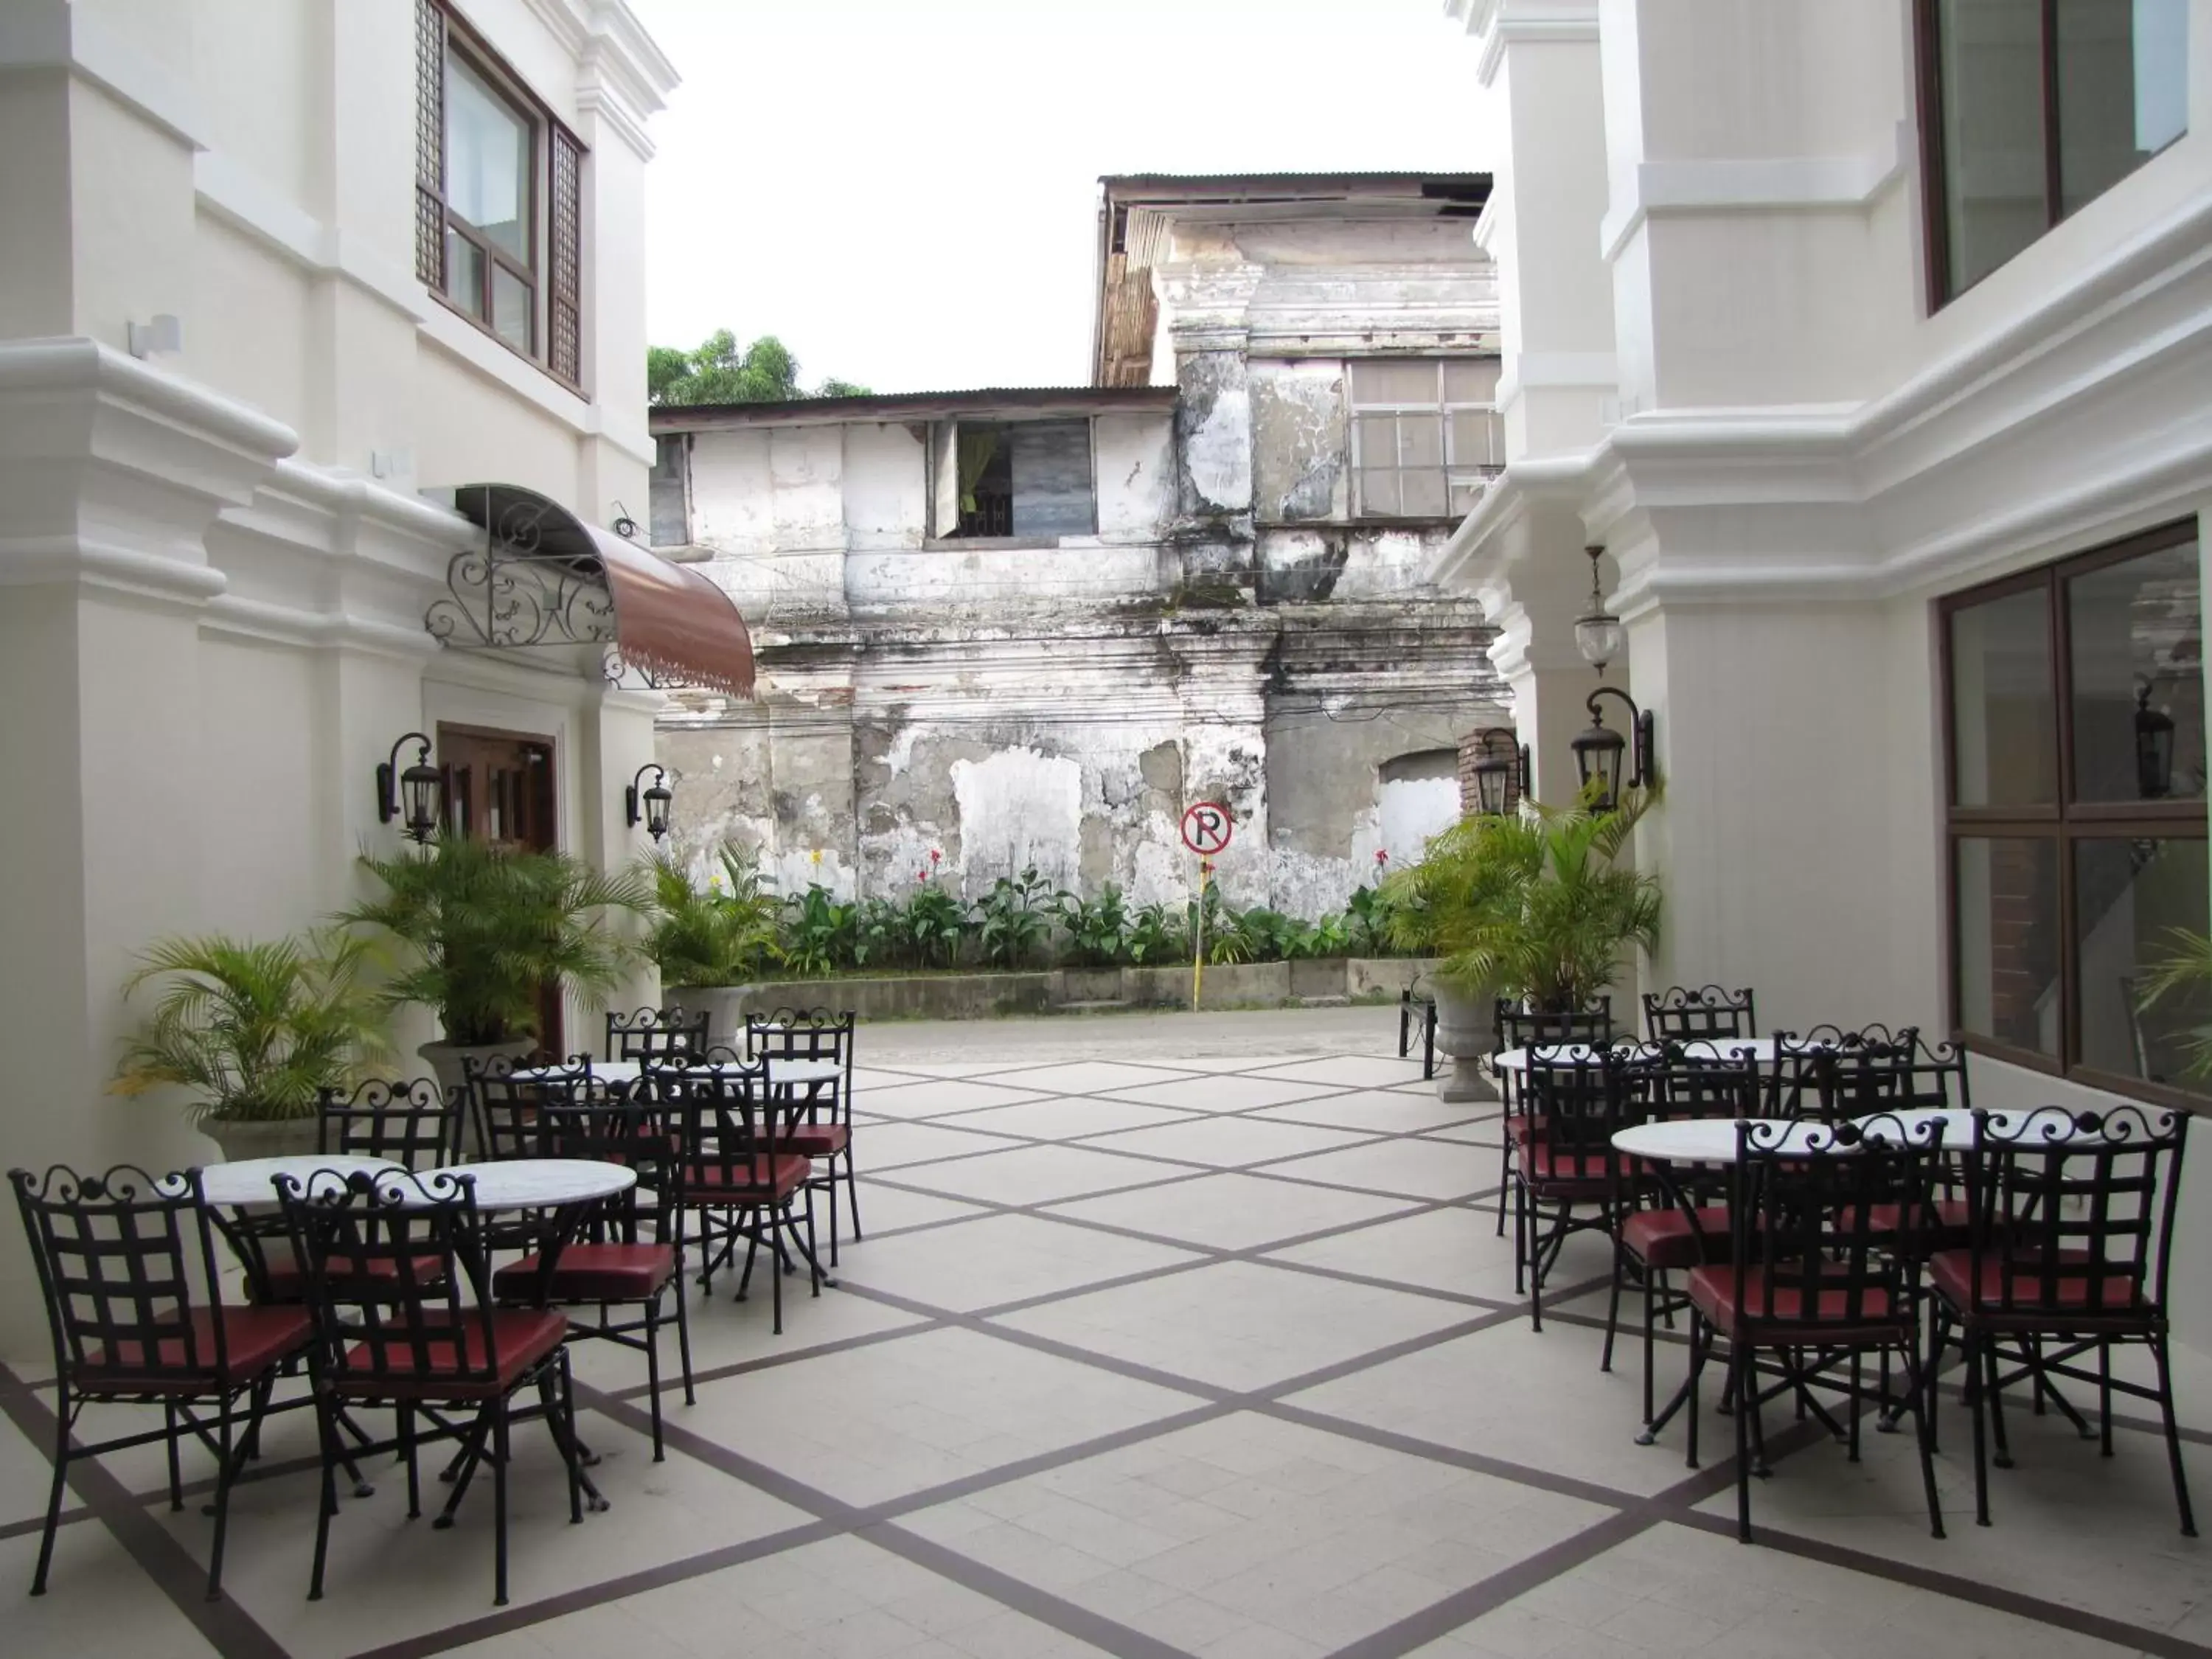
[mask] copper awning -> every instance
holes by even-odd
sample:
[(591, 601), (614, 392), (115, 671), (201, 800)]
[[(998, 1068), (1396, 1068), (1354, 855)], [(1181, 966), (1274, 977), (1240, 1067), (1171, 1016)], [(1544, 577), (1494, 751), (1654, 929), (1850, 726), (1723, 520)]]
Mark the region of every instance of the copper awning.
[(492, 649), (586, 646), (606, 648), (604, 669), (611, 678), (634, 669), (655, 684), (679, 682), (750, 697), (754, 684), (754, 663), (748, 628), (731, 598), (702, 572), (669, 561), (584, 520), (538, 492), (510, 484), (481, 483), (454, 488), (448, 497), (454, 510), (487, 532), (486, 546), (457, 553), (448, 567), (448, 594), (434, 602), (424, 619), (429, 632), (453, 645)]

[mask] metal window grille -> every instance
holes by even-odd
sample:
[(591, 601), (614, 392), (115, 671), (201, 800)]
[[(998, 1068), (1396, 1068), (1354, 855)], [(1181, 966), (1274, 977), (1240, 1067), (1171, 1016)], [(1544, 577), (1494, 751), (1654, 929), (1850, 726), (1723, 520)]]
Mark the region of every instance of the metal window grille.
[(416, 0), (416, 267), (417, 278), (436, 290), (443, 288), (444, 209), (444, 69), (446, 52), (446, 17), (434, 0)]
[(571, 384), (580, 384), (581, 147), (573, 135), (557, 124), (550, 124), (551, 139), (549, 246), (550, 287), (548, 343), (548, 365), (554, 374)]

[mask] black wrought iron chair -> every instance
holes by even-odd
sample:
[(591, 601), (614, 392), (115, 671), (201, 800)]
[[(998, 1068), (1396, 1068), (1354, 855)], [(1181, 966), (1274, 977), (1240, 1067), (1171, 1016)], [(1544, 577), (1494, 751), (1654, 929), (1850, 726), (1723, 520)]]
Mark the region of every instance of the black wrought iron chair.
[(1401, 989), (1399, 1005), (1398, 1054), (1401, 1058), (1408, 1057), (1414, 1033), (1418, 1029), (1421, 1040), (1423, 1081), (1432, 1079), (1436, 1068), (1437, 1004), (1433, 994), (1419, 992), (1410, 985)]
[[(681, 1162), (640, 1090), (626, 1101), (585, 1101), (550, 1109), (541, 1116), (542, 1143), (548, 1156), (619, 1164), (636, 1171), (636, 1185), (602, 1206), (580, 1237), (558, 1249), (549, 1272), (542, 1253), (535, 1250), (495, 1273), (492, 1290), (502, 1304), (569, 1308), (569, 1337), (598, 1338), (646, 1355), (654, 1461), (664, 1460), (659, 1336), (672, 1320), (677, 1327), (685, 1403), (696, 1404), (685, 1299), (678, 1285), (683, 1247)], [(583, 1310), (596, 1307), (596, 1321), (583, 1317)]]
[(1642, 997), (1646, 1036), (1652, 1042), (1684, 1041), (1756, 1036), (1757, 1033), (1753, 991), (1747, 988), (1731, 992), (1711, 983), (1701, 988), (1673, 987), (1662, 993), (1644, 993)]
[[(809, 1158), (788, 1149), (768, 1133), (764, 1079), (758, 1070), (659, 1068), (646, 1074), (633, 1091), (674, 1147), (674, 1201), (696, 1218), (702, 1263), (698, 1282), (711, 1293), (714, 1271), (732, 1262), (739, 1239), (746, 1243), (746, 1256), (735, 1299), (745, 1300), (759, 1249), (768, 1246), (775, 1334), (782, 1334), (782, 1270), (787, 1240), (808, 1263), (812, 1295), (818, 1297), (823, 1278), (814, 1249)], [(803, 1215), (794, 1212), (801, 1198), (808, 1199)]]
[(1516, 1291), (1529, 1294), (1533, 1328), (1542, 1329), (1542, 1286), (1568, 1237), (1579, 1231), (1614, 1232), (1620, 1212), (1632, 1200), (1623, 1158), (1611, 1146), (1613, 1133), (1640, 1120), (1641, 1104), (1626, 1088), (1625, 1058), (1608, 1050), (1561, 1062), (1532, 1058), (1523, 1079), (1527, 1127), (1516, 1147), (1511, 1177), (1515, 1197)]
[[(57, 1428), (52, 1483), (31, 1594), (45, 1593), (68, 1469), (72, 1460), (166, 1441), (172, 1510), (183, 1509), (179, 1444), (188, 1432), (216, 1455), (216, 1474), (206, 1595), (219, 1599), (231, 1491), (280, 1376), (297, 1369), (313, 1341), (310, 1316), (301, 1306), (226, 1305), (218, 1299), (219, 1271), (212, 1225), (196, 1170), (157, 1179), (136, 1168), (121, 1165), (94, 1176), (55, 1165), (40, 1177), (21, 1168), (9, 1171), (46, 1305), (54, 1351)], [(164, 1426), (99, 1443), (77, 1443), (76, 1428), (88, 1405), (160, 1406)]]
[(549, 1107), (566, 1106), (589, 1097), (594, 1088), (591, 1056), (584, 1054), (565, 1057), (538, 1054), (513, 1058), (502, 1055), (465, 1062), (469, 1109), (472, 1118), (478, 1156), (489, 1161), (546, 1156), (541, 1118)]
[(750, 1059), (774, 1066), (776, 1061), (808, 1060), (836, 1062), (841, 1073), (834, 1083), (774, 1085), (780, 1112), (777, 1130), (779, 1143), (810, 1159), (810, 1188), (828, 1194), (832, 1266), (839, 1264), (839, 1164), (856, 1242), (864, 1237), (860, 1220), (851, 1121), (853, 1052), (857, 1016), (825, 1008), (778, 1010), (768, 1015), (747, 1015), (745, 1050)]
[[(1670, 1325), (1687, 1307), (1686, 1295), (1670, 1279), (1695, 1267), (1727, 1261), (1730, 1245), (1725, 1171), (1707, 1166), (1683, 1164), (1655, 1174), (1621, 1166), (1615, 1174), (1624, 1190), (1613, 1206), (1615, 1255), (1601, 1370), (1611, 1370), (1622, 1288), (1634, 1283), (1642, 1291), (1644, 1443), (1656, 1432), (1654, 1389), (1656, 1322), (1662, 1318)], [(1642, 1122), (1745, 1119), (1758, 1115), (1765, 1092), (1762, 1068), (1747, 1053), (1740, 1058), (1689, 1058), (1678, 1043), (1668, 1043), (1653, 1060), (1627, 1070), (1624, 1079)]]
[(1532, 1012), (1505, 999), (1496, 1000), (1493, 1010), (1492, 1075), (1498, 1085), (1504, 1113), (1496, 1233), (1503, 1237), (1516, 1144), (1528, 1131), (1528, 1114), (1521, 1104), (1525, 1074), (1498, 1067), (1497, 1058), (1510, 1049), (1570, 1044), (1601, 1047), (1614, 1041), (1610, 996), (1599, 998), (1586, 1010), (1559, 1012)]
[(694, 1013), (673, 1005), (662, 1008), (643, 1007), (629, 1013), (610, 1010), (605, 1016), (605, 1050), (608, 1060), (619, 1061), (666, 1060), (705, 1049), (708, 1045), (709, 1012), (703, 1011)]
[[(491, 1242), (475, 1205), (471, 1177), (446, 1174), (337, 1177), (326, 1171), (303, 1182), (283, 1176), (276, 1182), (297, 1256), (308, 1265), (309, 1306), (315, 1318), (323, 1481), (309, 1597), (323, 1595), (331, 1515), (335, 1514), (341, 1413), (353, 1407), (390, 1406), (397, 1413), (399, 1451), (408, 1468), (409, 1518), (420, 1516), (419, 1418), (466, 1447), (454, 1500), (479, 1461), (489, 1461), (495, 1485), (495, 1604), (508, 1600), (507, 1480), (515, 1398), (533, 1389), (568, 1473), (572, 1522), (583, 1513), (564, 1313), (549, 1308), (498, 1305), (492, 1292)], [(412, 1267), (427, 1257), (440, 1263), (434, 1279)]]
[[(1863, 1359), (1869, 1352), (1893, 1353), (1905, 1369), (1904, 1407), (1914, 1418), (1932, 1534), (1943, 1536), (1926, 1398), (1932, 1370), (1921, 1363), (1919, 1321), (1910, 1269), (1896, 1253), (1897, 1235), (1876, 1233), (1866, 1220), (1876, 1206), (1893, 1204), (1908, 1220), (1923, 1213), (1942, 1124), (1913, 1127), (1897, 1118), (1836, 1125), (1767, 1120), (1740, 1121), (1729, 1190), (1729, 1261), (1690, 1269), (1687, 1288), (1692, 1310), (1687, 1462), (1697, 1468), (1700, 1379), (1717, 1341), (1727, 1342), (1728, 1393), (1734, 1404), (1739, 1537), (1750, 1542), (1750, 1478), (1766, 1470), (1761, 1405), (1779, 1395), (1793, 1395), (1859, 1458)], [(1850, 1411), (1847, 1431), (1812, 1396), (1814, 1387), (1844, 1390)], [(1771, 1355), (1779, 1376), (1767, 1382), (1754, 1364), (1761, 1350)]]
[[(1927, 1264), (1935, 1304), (1935, 1356), (1955, 1340), (1962, 1352), (1973, 1423), (1977, 1522), (1990, 1524), (1985, 1431), (1993, 1431), (1998, 1467), (2011, 1466), (2002, 1407), (2003, 1390), (2025, 1380), (2060, 1406), (2086, 1437), (2089, 1425), (2056, 1389), (2053, 1378), (2096, 1386), (2102, 1455), (2112, 1455), (2112, 1396), (2117, 1391), (2160, 1407), (2182, 1534), (2196, 1534), (2171, 1386), (2167, 1294), (2181, 1167), (2189, 1116), (2180, 1110), (2126, 1105), (2075, 1115), (2057, 1107), (1998, 1117), (1979, 1111), (1966, 1158), (1971, 1239), (1966, 1248), (1936, 1251)], [(2139, 1344), (2149, 1350), (2157, 1380), (2149, 1387), (2112, 1376), (2112, 1345)], [(2095, 1370), (2075, 1364), (2094, 1355)]]
[(1906, 1064), (1918, 1039), (1917, 1029), (1873, 1024), (1856, 1030), (1831, 1024), (1816, 1025), (1802, 1032), (1779, 1031), (1774, 1035), (1777, 1054), (1768, 1115), (1786, 1118), (1808, 1118), (1832, 1124), (1890, 1109), (1897, 1103), (1898, 1070)]

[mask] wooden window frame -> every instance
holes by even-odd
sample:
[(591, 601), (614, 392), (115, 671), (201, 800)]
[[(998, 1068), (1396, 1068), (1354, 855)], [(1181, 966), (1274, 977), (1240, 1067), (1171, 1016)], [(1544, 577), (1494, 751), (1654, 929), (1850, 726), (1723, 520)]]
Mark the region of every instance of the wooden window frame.
[[(2142, 1079), (2118, 1075), (2081, 1064), (2075, 850), (2079, 842), (2134, 839), (2205, 842), (2209, 800), (2081, 802), (2074, 800), (2074, 702), (2067, 584), (2074, 579), (2160, 550), (2199, 544), (2198, 522), (2187, 518), (1937, 600), (1939, 697), (1942, 724), (1943, 858), (1946, 1012), (1954, 1042), (1973, 1052), (2108, 1092), (2212, 1114), (2212, 1097)], [(1951, 620), (1960, 611), (2022, 592), (2042, 593), (2052, 680), (2055, 801), (2046, 804), (1968, 807), (1957, 805), (1956, 718)], [(1964, 957), (1957, 875), (1959, 842), (1972, 839), (2034, 841), (2053, 843), (2056, 854), (2060, 1042), (2056, 1057), (1963, 1028), (1960, 971)]]
[[(423, 107), (418, 131), (417, 275), (437, 303), (578, 396), (589, 398), (581, 379), (581, 167), (586, 152), (579, 141), (495, 51), (444, 0), (418, 0), (418, 98)], [(523, 122), (529, 133), (529, 258), (519, 260), (452, 207), (447, 192), (445, 114), (450, 62), (457, 58)], [(528, 349), (518, 347), (491, 323), (495, 273), (502, 269), (523, 283), (529, 294), (530, 335)], [(447, 293), (446, 248), (448, 232), (466, 240), (482, 255), (481, 317)], [(437, 52), (434, 112), (429, 109), (430, 71), (419, 59), (434, 48)], [(437, 237), (434, 252), (422, 246), (434, 211)], [(556, 199), (565, 189), (574, 200)]]
[[(1452, 416), (1460, 414), (1484, 414), (1496, 421), (1499, 412), (1494, 395), (1489, 402), (1447, 401), (1443, 372), (1449, 364), (1498, 362), (1501, 359), (1480, 354), (1453, 353), (1442, 355), (1395, 355), (1349, 359), (1346, 364), (1345, 406), (1351, 435), (1349, 451), (1352, 472), (1351, 516), (1414, 522), (1458, 521), (1465, 513), (1452, 507), (1453, 491), (1503, 471), (1503, 459), (1468, 462), (1457, 459)], [(1371, 468), (1401, 477), (1409, 473), (1442, 475), (1445, 505), (1441, 514), (1373, 511), (1365, 501), (1364, 475), (1367, 470), (1362, 451), (1360, 416), (1386, 415), (1395, 418), (1407, 415), (1432, 415), (1439, 420), (1441, 465), (1409, 467), (1395, 454), (1389, 466)], [(1356, 400), (1352, 382), (1358, 364), (1402, 364), (1413, 362), (1431, 366), (1436, 374), (1436, 400), (1429, 403), (1360, 403)], [(1502, 449), (1502, 433), (1493, 452)]]
[[(1939, 311), (2010, 261), (2008, 258), (1975, 282), (1954, 289), (1948, 208), (1948, 184), (1943, 134), (1944, 93), (1940, 49), (1942, 0), (1914, 0), (1912, 25), (1917, 112), (1920, 129), (1923, 175), (1923, 222), (1929, 313)], [(2065, 218), (2060, 118), (2057, 0), (2039, 0), (2039, 31), (2046, 235)], [(2144, 165), (2186, 134), (2186, 125), (2173, 141), (2144, 158)]]

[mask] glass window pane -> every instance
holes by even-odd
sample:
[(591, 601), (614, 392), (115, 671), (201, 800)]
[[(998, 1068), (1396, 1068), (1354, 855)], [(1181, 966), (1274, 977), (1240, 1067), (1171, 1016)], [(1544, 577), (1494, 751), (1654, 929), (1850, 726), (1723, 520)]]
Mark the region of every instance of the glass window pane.
[(2204, 840), (2114, 840), (2075, 842), (2075, 933), (2081, 1064), (2113, 1073), (2203, 1090), (2206, 1083), (2185, 1076), (2199, 1030), (2212, 1035), (2212, 999), (2203, 988), (2182, 988), (2143, 1006), (2154, 964), (2175, 952), (2175, 928), (2203, 933), (2212, 902)]
[(1955, 842), (1954, 886), (1957, 992), (1960, 1024), (1964, 1030), (2056, 1057), (2060, 1042), (2058, 876), (2056, 840), (1967, 837)]
[(1404, 515), (1443, 517), (1448, 512), (1444, 474), (1440, 471), (1410, 471), (1402, 474), (1401, 483), (1401, 511)]
[(1397, 464), (1396, 417), (1392, 416), (1364, 416), (1355, 421), (1358, 444), (1357, 465), (1369, 468), (1390, 468)]
[(2183, 134), (2187, 125), (2188, 0), (2056, 0), (2056, 49), (2063, 210), (2069, 213), (2118, 181)]
[(494, 265), (493, 276), (493, 327), (501, 338), (526, 354), (532, 349), (534, 297), (529, 285), (503, 266)]
[(480, 320), (483, 317), (483, 270), (486, 256), (480, 248), (449, 226), (447, 230), (446, 291), (447, 297)]
[(1435, 360), (1354, 360), (1350, 365), (1352, 399), (1355, 405), (1406, 404), (1436, 406), (1439, 400), (1438, 366)]
[(2040, 0), (1939, 0), (1936, 9), (1950, 292), (1960, 291), (2039, 238), (2048, 228)]
[(1492, 412), (1468, 412), (1450, 416), (1452, 450), (1450, 459), (1455, 467), (1502, 465), (1504, 462), (1503, 420)]
[(1385, 516), (1399, 513), (1398, 474), (1393, 470), (1364, 470), (1358, 475), (1360, 503), (1359, 511), (1365, 515)]
[(1444, 401), (1449, 404), (1493, 404), (1502, 365), (1498, 359), (1448, 360), (1443, 366)]
[(2047, 617), (2047, 592), (2040, 587), (1956, 610), (1950, 617), (1950, 688), (1956, 805), (1967, 806), (2050, 804), (2056, 800), (2056, 720)]
[(2090, 802), (2162, 799), (2199, 799), (2206, 793), (2201, 592), (2197, 544), (2193, 540), (2074, 577), (2066, 583), (2069, 641), (2075, 798)]
[(451, 208), (495, 244), (527, 263), (532, 260), (529, 226), (532, 130), (523, 117), (462, 59), (448, 54), (446, 94), (447, 200)]
[(1398, 419), (1399, 453), (1400, 465), (1409, 467), (1441, 467), (1445, 460), (1443, 449), (1443, 424), (1442, 416), (1405, 416)]

